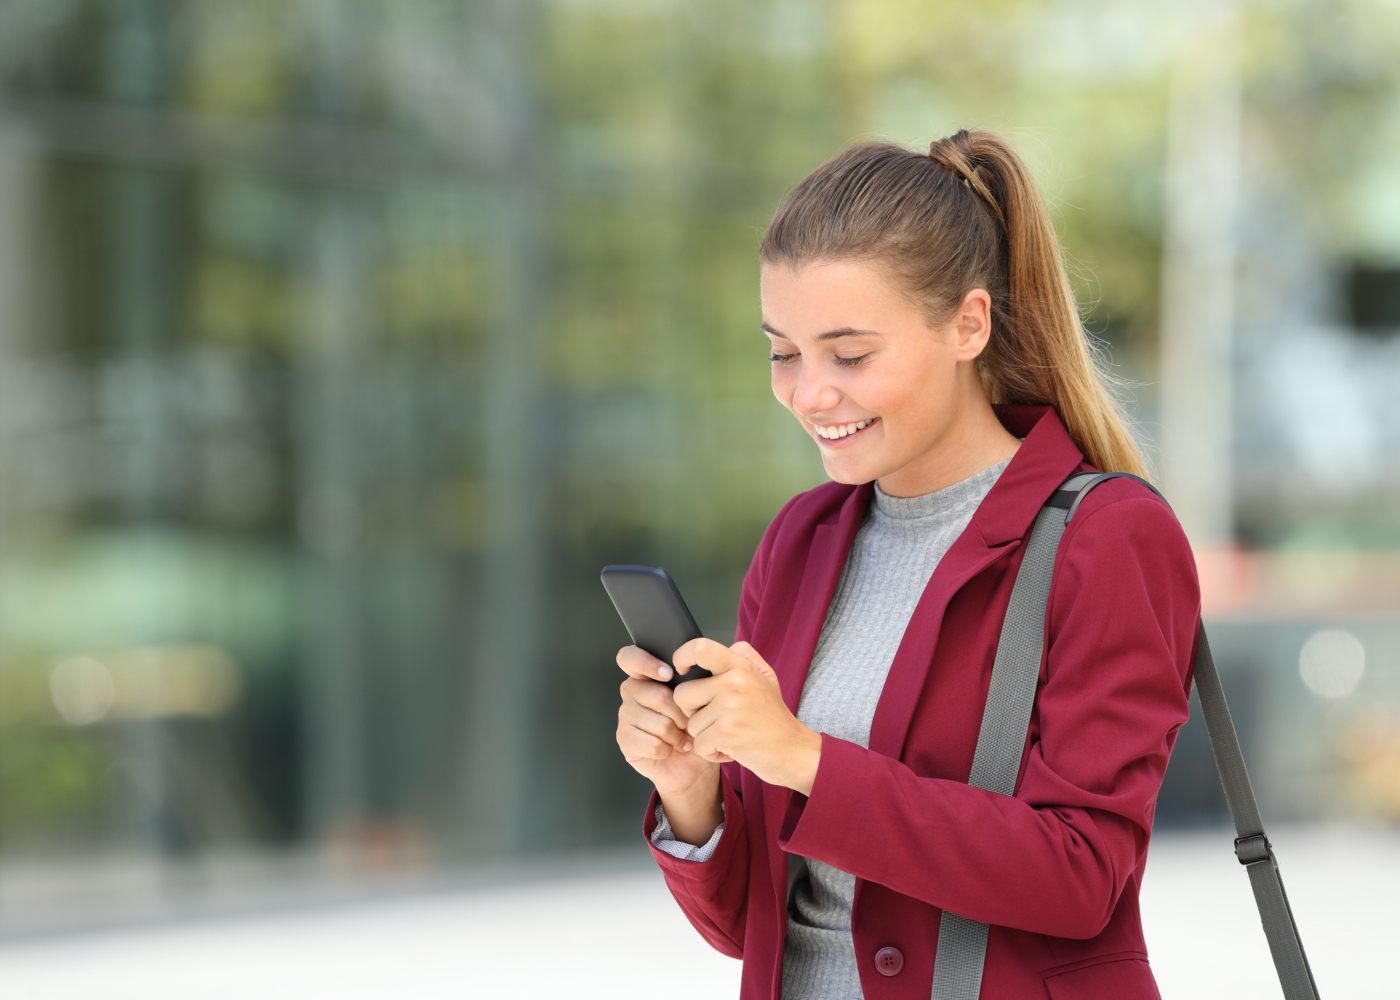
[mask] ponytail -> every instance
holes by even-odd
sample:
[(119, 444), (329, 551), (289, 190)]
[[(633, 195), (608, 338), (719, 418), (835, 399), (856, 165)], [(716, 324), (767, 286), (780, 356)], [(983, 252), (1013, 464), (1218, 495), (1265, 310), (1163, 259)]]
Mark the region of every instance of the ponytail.
[(933, 318), (947, 316), (972, 288), (986, 288), (992, 300), (992, 335), (978, 362), (979, 374), (991, 402), (1052, 405), (1087, 461), (1097, 469), (1147, 475), (1144, 459), (1131, 435), (1122, 406), (1109, 390), (1109, 377), (1081, 321), (1056, 234), (1027, 167), (1003, 140), (989, 131), (963, 131), (933, 143), (926, 157), (890, 143), (866, 143), (847, 149), (822, 165), (790, 194), (766, 231), (760, 253), (763, 262), (797, 264), (820, 259), (870, 258), (886, 262), (927, 305)]

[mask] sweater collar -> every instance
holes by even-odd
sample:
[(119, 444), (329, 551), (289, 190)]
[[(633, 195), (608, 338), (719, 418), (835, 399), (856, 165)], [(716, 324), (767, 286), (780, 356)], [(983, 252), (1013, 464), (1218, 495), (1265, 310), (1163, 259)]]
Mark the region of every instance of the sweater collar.
[(873, 489), (873, 510), (886, 517), (899, 521), (907, 521), (950, 516), (960, 511), (969, 512), (985, 497), (1009, 463), (1009, 458), (936, 491), (912, 497), (893, 496), (886, 493), (875, 483)]

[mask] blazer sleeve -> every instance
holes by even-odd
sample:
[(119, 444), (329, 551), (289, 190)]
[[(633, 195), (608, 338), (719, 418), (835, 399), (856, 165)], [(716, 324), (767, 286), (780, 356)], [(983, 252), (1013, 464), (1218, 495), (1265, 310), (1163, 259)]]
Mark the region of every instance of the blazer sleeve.
[(778, 838), (783, 849), (819, 860), (970, 919), (1059, 937), (1091, 938), (1107, 926), (1127, 881), (1145, 854), (1156, 797), (1176, 733), (1189, 716), (1188, 694), (1199, 612), (1199, 593), (1191, 551), (1173, 515), (1161, 501), (1133, 496), (1082, 511), (1062, 542), (1047, 618), (1047, 654), (1037, 704), (1038, 736), (1031, 741), (1015, 797), (995, 794), (955, 781), (920, 776), (900, 761), (824, 734), (820, 766), (809, 798), (793, 792)]
[[(691, 923), (714, 948), (730, 957), (742, 958), (746, 923), (749, 873), (749, 835), (744, 815), (741, 787), (741, 768), (736, 763), (721, 766), (721, 790), (724, 812), (724, 830), (712, 856), (706, 861), (692, 861), (675, 858), (651, 844), (659, 798), (654, 791), (646, 811), (642, 830), (670, 891)], [(793, 501), (789, 501), (774, 519), (762, 539), (744, 579), (738, 611), (736, 640), (747, 640), (752, 636), (760, 605), (774, 541), (781, 524)]]
[(747, 910), (749, 856), (748, 835), (738, 788), (730, 776), (731, 765), (722, 765), (721, 790), (724, 807), (724, 829), (711, 857), (704, 861), (683, 860), (670, 855), (649, 842), (656, 823), (657, 793), (652, 794), (643, 831), (668, 888), (690, 922), (710, 945), (725, 955), (742, 959)]

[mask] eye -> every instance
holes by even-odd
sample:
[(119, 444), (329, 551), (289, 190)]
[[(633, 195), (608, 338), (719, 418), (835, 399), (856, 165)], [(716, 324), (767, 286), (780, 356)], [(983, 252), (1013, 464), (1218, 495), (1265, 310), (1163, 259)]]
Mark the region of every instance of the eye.
[(769, 361), (774, 363), (783, 364), (789, 363), (798, 356), (796, 353), (788, 353), (786, 354), (775, 352), (770, 355)]
[(869, 353), (854, 357), (844, 357), (838, 356), (834, 357), (834, 361), (839, 365), (850, 367), (854, 367), (860, 365), (870, 357)]

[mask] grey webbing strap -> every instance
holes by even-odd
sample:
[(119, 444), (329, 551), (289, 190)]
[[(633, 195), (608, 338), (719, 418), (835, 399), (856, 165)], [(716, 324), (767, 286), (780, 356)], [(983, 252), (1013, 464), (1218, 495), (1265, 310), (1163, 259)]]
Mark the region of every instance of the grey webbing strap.
[[(1045, 617), (1058, 541), (1086, 494), (1102, 482), (1128, 475), (1123, 473), (1075, 475), (1059, 487), (1037, 516), (1003, 623), (968, 784), (1001, 794), (1012, 795), (1027, 735), (1043, 651)], [(1266, 836), (1203, 626), (1199, 630), (1194, 676), (1220, 778), (1237, 833), (1236, 854), (1248, 873), (1286, 1000), (1317, 1000), (1316, 987), (1295, 924), (1272, 849)], [(988, 926), (945, 911), (941, 918), (931, 1000), (978, 1000), (987, 944)]]
[[(1044, 621), (1056, 551), (1067, 522), (1060, 506), (1046, 505), (1036, 518), (1002, 625), (968, 784), (1000, 794), (1013, 795), (1022, 758), (1038, 679), (1044, 640)], [(944, 911), (940, 923), (931, 1000), (978, 1000), (987, 943), (988, 925)], [(1082, 478), (1086, 482), (1093, 476), (1083, 476), (1066, 483), (1057, 495)]]
[(1221, 783), (1237, 834), (1235, 854), (1246, 867), (1285, 1000), (1317, 1000), (1317, 988), (1299, 936), (1273, 851), (1264, 830), (1237, 736), (1203, 625), (1199, 631), (1194, 670), (1195, 682)]

